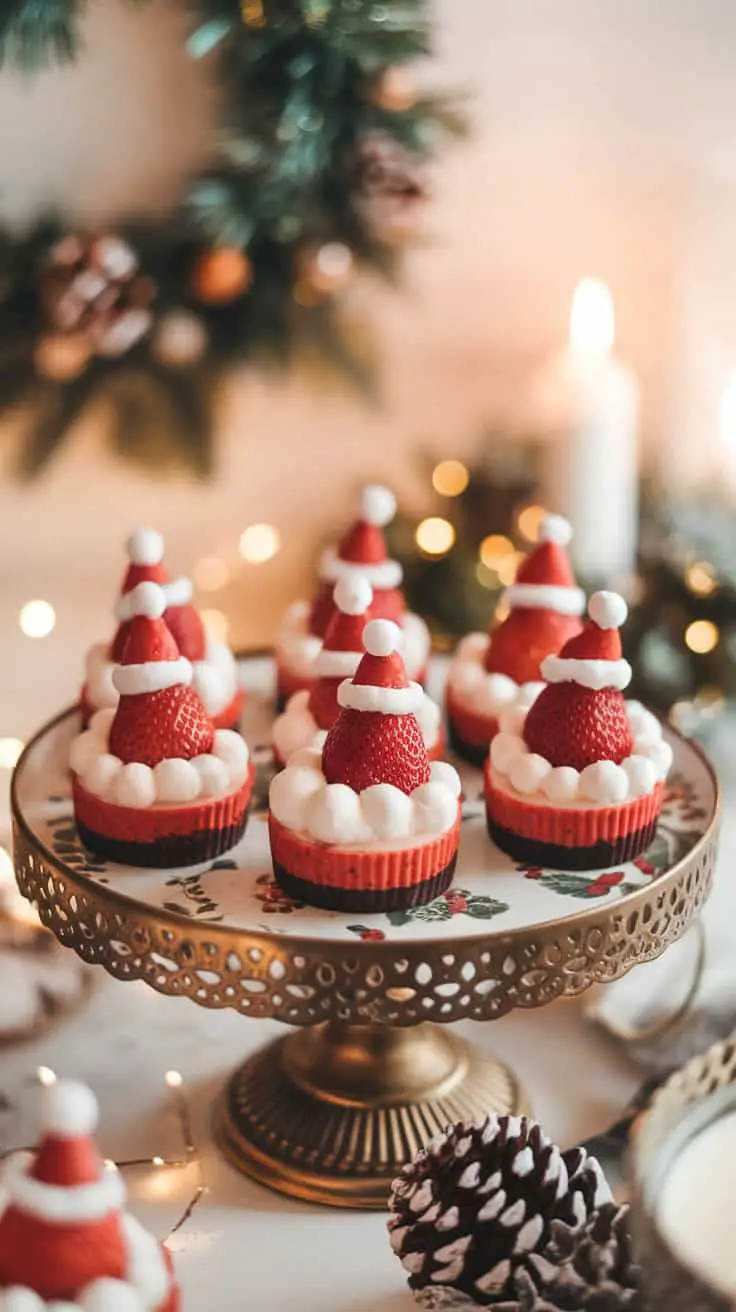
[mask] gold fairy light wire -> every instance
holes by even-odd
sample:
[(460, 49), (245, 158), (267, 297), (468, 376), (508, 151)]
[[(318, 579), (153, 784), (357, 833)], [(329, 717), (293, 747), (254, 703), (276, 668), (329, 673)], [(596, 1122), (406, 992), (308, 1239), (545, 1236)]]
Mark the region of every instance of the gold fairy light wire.
[[(120, 1170), (144, 1167), (159, 1169), (183, 1170), (193, 1165), (196, 1167), (196, 1182), (195, 1187), (182, 1212), (162, 1242), (166, 1243), (189, 1220), (206, 1191), (202, 1164), (192, 1127), (191, 1114), (183, 1076), (176, 1070), (168, 1070), (163, 1080), (171, 1096), (183, 1148), (182, 1154), (172, 1158), (157, 1154), (150, 1156), (120, 1160), (104, 1159), (104, 1166), (109, 1170)], [(57, 1081), (56, 1073), (49, 1067), (41, 1065), (36, 1068), (35, 1079), (42, 1087), (49, 1087)], [(0, 1163), (20, 1152), (33, 1152), (36, 1145), (24, 1145), (0, 1151)]]

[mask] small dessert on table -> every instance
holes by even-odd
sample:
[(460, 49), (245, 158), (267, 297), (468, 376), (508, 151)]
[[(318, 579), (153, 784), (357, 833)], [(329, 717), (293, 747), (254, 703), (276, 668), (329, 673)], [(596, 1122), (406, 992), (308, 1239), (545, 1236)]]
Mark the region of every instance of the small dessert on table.
[(583, 631), (566, 644), (559, 655), (546, 657), (541, 668), (547, 682), (531, 706), (521, 697), (501, 714), (501, 731), (493, 740), (485, 772), (485, 792), (489, 832), (500, 848), (523, 863), (567, 869), (596, 869), (634, 860), (653, 840), (662, 801), (664, 782), (672, 761), (672, 751), (655, 716), (635, 701), (627, 702), (622, 694), (631, 679), (631, 668), (623, 656), (618, 628), (627, 619), (625, 600), (613, 592), (598, 592), (590, 599), (589, 619)]
[(118, 627), (112, 644), (97, 643), (87, 652), (85, 681), (81, 696), (83, 720), (85, 725), (96, 710), (117, 706), (118, 694), (113, 682), (113, 672), (122, 655), (131, 616), (129, 598), (132, 591), (142, 582), (152, 582), (160, 585), (166, 597), (166, 622), (176, 641), (181, 655), (191, 662), (192, 684), (217, 728), (237, 728), (242, 711), (243, 695), (236, 660), (227, 644), (207, 636), (202, 619), (192, 603), (192, 584), (186, 577), (170, 580), (163, 563), (164, 545), (161, 535), (153, 530), (139, 530), (131, 535), (126, 544), (129, 563), (115, 611)]
[(402, 567), (398, 562), (389, 558), (382, 529), (391, 522), (396, 512), (395, 496), (387, 488), (371, 485), (363, 489), (358, 518), (337, 546), (325, 550), (320, 565), (320, 583), (314, 602), (296, 601), (287, 611), (276, 648), (278, 702), (281, 707), (294, 692), (310, 687), (315, 675), (314, 663), (334, 612), (333, 589), (339, 579), (365, 578), (373, 590), (372, 617), (393, 620), (401, 630), (401, 650), (409, 677), (423, 683), (426, 678), (431, 636), (421, 617), (407, 611), (402, 591)]
[(125, 1312), (178, 1312), (180, 1301), (170, 1257), (166, 1249), (125, 1210), (125, 1188), (120, 1173), (104, 1164), (91, 1137), (97, 1125), (97, 1104), (90, 1090), (75, 1081), (61, 1081), (43, 1089), (39, 1144), (34, 1153), (24, 1153), (6, 1163), (0, 1217), (0, 1307), (3, 1312)]
[(121, 662), (113, 671), (113, 683), (119, 698), (117, 708), (95, 712), (89, 728), (74, 739), (70, 755), (76, 825), (83, 842), (93, 851), (120, 863), (152, 867), (177, 867), (213, 859), (235, 845), (244, 832), (254, 776), (245, 742), (236, 731), (216, 729), (191, 685), (191, 663), (181, 655), (164, 619), (167, 599), (158, 584), (140, 583), (128, 596), (130, 614)]
[(498, 730), (500, 713), (512, 702), (530, 704), (539, 691), (542, 661), (549, 655), (557, 653), (568, 639), (580, 632), (586, 596), (577, 585), (565, 548), (571, 537), (570, 525), (562, 517), (549, 515), (541, 524), (538, 544), (521, 565), (515, 583), (505, 591), (504, 600), (510, 609), (507, 618), (488, 634), (471, 633), (461, 641), (448, 669), (447, 706), (451, 745), (460, 756), (474, 764), (483, 765), (489, 744)]
[(445, 762), (430, 762), (416, 715), (425, 695), (419, 683), (409, 681), (398, 647), (399, 629), (392, 621), (371, 620), (362, 632), (365, 652), (352, 679), (346, 679), (337, 691), (341, 712), (328, 732), (322, 747), (299, 750), (271, 783), (269, 824), (274, 871), (285, 892), (320, 907), (365, 912), (389, 910), (424, 904), (448, 889), (454, 871), (460, 830), (460, 780), (455, 770)]
[[(334, 612), (329, 622), (323, 645), (315, 661), (314, 669), (315, 677), (310, 689), (303, 689), (291, 696), (284, 711), (274, 722), (272, 733), (275, 760), (278, 766), (283, 766), (296, 751), (309, 746), (321, 748), (327, 733), (339, 715), (338, 691), (343, 681), (354, 675), (363, 654), (362, 633), (370, 617), (373, 594), (370, 584), (363, 578), (357, 575), (340, 579), (333, 589)], [(425, 694), (416, 716), (424, 737), (430, 759), (437, 759), (445, 749), (440, 708)]]

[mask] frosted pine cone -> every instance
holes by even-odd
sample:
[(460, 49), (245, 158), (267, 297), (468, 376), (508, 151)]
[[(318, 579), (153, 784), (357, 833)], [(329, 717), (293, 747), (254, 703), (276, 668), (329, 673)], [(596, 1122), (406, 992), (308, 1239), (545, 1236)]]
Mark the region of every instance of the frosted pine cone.
[(86, 341), (90, 354), (112, 357), (123, 355), (150, 330), (153, 320), (150, 304), (156, 292), (151, 280), (139, 272), (137, 254), (127, 242), (113, 234), (85, 240), (73, 235), (64, 238), (53, 248), (40, 275), (39, 292), (50, 329), (58, 334)]
[(579, 1147), (563, 1154), (536, 1123), (526, 1118), (489, 1116), (474, 1123), (458, 1123), (430, 1142), (394, 1183), (390, 1200), (389, 1238), (408, 1275), (412, 1289), (454, 1288), (484, 1306), (516, 1299), (515, 1276), (525, 1266), (530, 1253), (542, 1251), (552, 1238), (552, 1222), (559, 1221), (572, 1229), (584, 1226), (596, 1211), (613, 1199), (598, 1162)]

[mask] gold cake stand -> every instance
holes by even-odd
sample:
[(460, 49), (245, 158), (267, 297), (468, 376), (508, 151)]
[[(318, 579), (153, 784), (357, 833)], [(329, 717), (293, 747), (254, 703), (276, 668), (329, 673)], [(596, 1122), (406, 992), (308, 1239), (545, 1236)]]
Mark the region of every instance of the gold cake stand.
[[(689, 928), (709, 894), (716, 852), (718, 789), (713, 772), (696, 747), (672, 734), (680, 777), (697, 776), (702, 797), (697, 832), (687, 853), (643, 885), (584, 903), (560, 896), (560, 914), (506, 930), (474, 921), (463, 933), (423, 923), (384, 935), (372, 928), (381, 918), (368, 916), (361, 937), (337, 935), (346, 917), (331, 918), (327, 933), (272, 929), (230, 911), (211, 919), (164, 908), (155, 879), (176, 884), (169, 871), (147, 874), (142, 893), (134, 872), (116, 882), (86, 868), (82, 847), (74, 838), (64, 763), (77, 712), (70, 710), (42, 729), (19, 760), (12, 789), (16, 873), (21, 892), (37, 905), (42, 922), (88, 963), (99, 964), (119, 980), (142, 979), (159, 992), (188, 998), (208, 1008), (232, 1008), (254, 1019), (279, 1018), (294, 1029), (237, 1068), (214, 1110), (217, 1142), (233, 1164), (262, 1183), (304, 1200), (346, 1207), (383, 1208), (391, 1180), (424, 1143), (449, 1122), (492, 1110), (518, 1113), (526, 1107), (525, 1096), (513, 1074), (487, 1054), (460, 1038), (446, 1024), (461, 1019), (492, 1021), (517, 1008), (535, 1008), (613, 980), (660, 954)], [(244, 663), (252, 707), (260, 698), (262, 716), (272, 717), (263, 671)], [(221, 875), (214, 867), (182, 883), (203, 907), (214, 908), (207, 891)], [(66, 809), (64, 844), (51, 843), (47, 810)], [(496, 879), (482, 872), (472, 877), (492, 895)], [(46, 810), (32, 800), (47, 794), (46, 773), (55, 780)], [(265, 826), (257, 813), (248, 829), (260, 843)], [(236, 878), (247, 882), (247, 859), (237, 860)], [(250, 733), (250, 742), (263, 741), (263, 723)], [(490, 841), (477, 847), (492, 861)], [(236, 884), (223, 886), (223, 906)], [(524, 882), (513, 870), (502, 879)], [(66, 802), (59, 781), (66, 780)]]

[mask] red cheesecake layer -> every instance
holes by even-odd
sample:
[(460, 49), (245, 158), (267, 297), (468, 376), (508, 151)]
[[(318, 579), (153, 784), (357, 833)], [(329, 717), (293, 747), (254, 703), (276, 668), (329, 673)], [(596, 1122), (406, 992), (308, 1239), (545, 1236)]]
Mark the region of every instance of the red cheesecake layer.
[(502, 849), (518, 859), (536, 864), (578, 869), (593, 869), (632, 860), (644, 850), (653, 839), (663, 796), (663, 784), (657, 784), (651, 794), (619, 804), (595, 806), (585, 808), (544, 806), (509, 794), (494, 784), (489, 761), (483, 773), (488, 824), (491, 835)]
[[(438, 876), (446, 874), (446, 887), (452, 876), (459, 841), (461, 814), (459, 806), (456, 824), (443, 835), (424, 844), (391, 851), (338, 849), (301, 836), (285, 828), (270, 814), (269, 829), (274, 869), (280, 882), (285, 885), (284, 874), (312, 891), (304, 894), (308, 900), (316, 900), (318, 905), (338, 905), (344, 909), (367, 909), (367, 894), (373, 910), (384, 909), (387, 902), (392, 906), (418, 904), (412, 892), (429, 885), (433, 890), (430, 896), (436, 896), (445, 889), (433, 888)], [(339, 901), (325, 901), (325, 893), (340, 895)]]
[(76, 819), (89, 831), (119, 842), (134, 843), (152, 843), (172, 836), (187, 837), (201, 832), (232, 828), (241, 822), (245, 814), (253, 788), (255, 769), (251, 763), (245, 782), (236, 791), (219, 798), (206, 798), (178, 806), (155, 806), (143, 809), (123, 806), (98, 797), (87, 791), (77, 777), (73, 775), (73, 798)]

